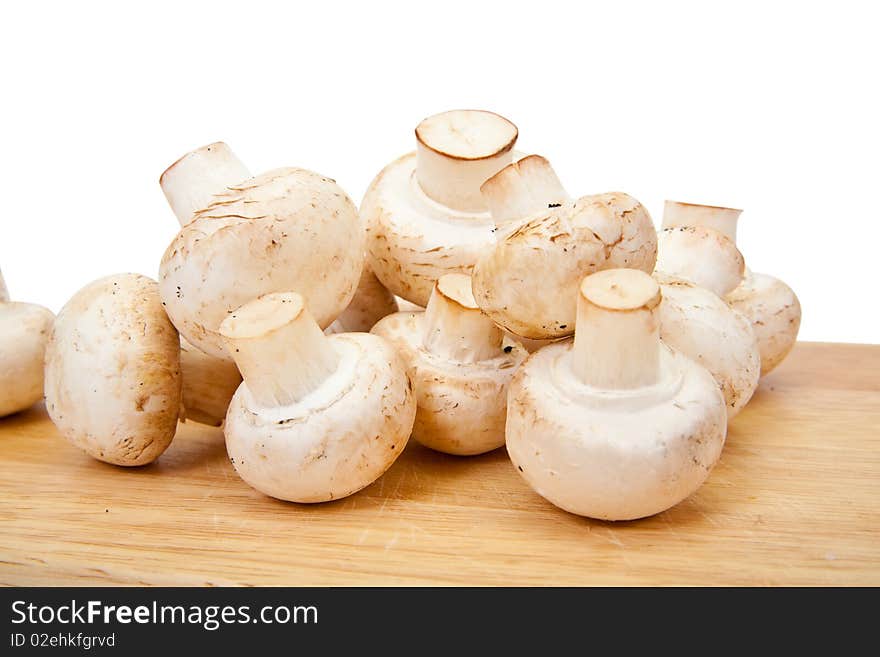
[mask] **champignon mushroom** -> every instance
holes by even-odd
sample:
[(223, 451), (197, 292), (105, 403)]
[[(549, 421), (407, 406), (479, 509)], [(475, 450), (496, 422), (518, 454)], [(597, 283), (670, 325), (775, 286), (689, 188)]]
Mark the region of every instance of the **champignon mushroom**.
[(761, 360), (756, 336), (748, 319), (728, 306), (718, 295), (690, 281), (656, 273), (655, 277), (661, 285), (662, 301), (658, 310), (660, 322), (660, 336), (664, 343), (699, 363), (713, 375), (724, 397), (729, 421), (750, 401), (758, 385), (761, 367)]
[(709, 371), (660, 342), (657, 309), (662, 297), (657, 282), (642, 271), (612, 268), (586, 277), (579, 288), (575, 340), (548, 346), (531, 355), (514, 375), (509, 392), (506, 447), (515, 466), (532, 488), (555, 505), (572, 513), (607, 520), (629, 520), (656, 514), (680, 502), (701, 486), (721, 453), (727, 431), (724, 401)]
[(100, 279), (84, 287), (67, 302), (57, 317), (46, 352), (45, 392), (47, 409), (58, 430), (75, 445), (99, 460), (123, 466), (138, 466), (152, 462), (166, 450), (175, 434), (181, 402), (180, 344), (178, 334), (163, 310), (156, 282), (139, 274), (120, 274)]
[(398, 312), (424, 312), (425, 308), (416, 304), (415, 304), (395, 295), (395, 300), (398, 306)]
[(430, 448), (453, 455), (474, 455), (494, 450), (504, 444), (507, 387), (516, 368), (528, 354), (519, 342), (506, 339), (494, 322), (480, 311), (473, 298), (470, 277), (462, 274), (446, 274), (437, 281), (424, 313), (399, 313), (383, 318), (371, 332), (389, 340), (402, 354), (415, 388), (418, 407), (411, 437)]
[(54, 319), (54, 313), (40, 305), (10, 301), (5, 282), (0, 271), (0, 418), (27, 409), (43, 397), (44, 379), (44, 353)]
[(602, 269), (622, 267), (653, 271), (657, 248), (656, 233), (648, 212), (637, 200), (626, 194), (615, 192), (583, 197), (571, 202), (549, 163), (544, 157), (531, 155), (507, 166), (483, 184), (482, 191), (497, 226), (497, 243), (486, 250), (476, 263), (473, 273), (473, 291), (478, 304), (495, 321), (515, 334), (532, 339), (558, 338), (572, 334), (575, 328), (577, 289), (584, 276)]
[(291, 289), (302, 289), (319, 324), (325, 328), (347, 307), (356, 289), (364, 261), (364, 230), (352, 201), (334, 181), (313, 172), (296, 168), (281, 168), (250, 178), (234, 179), (247, 173), (226, 145), (218, 142), (184, 155), (161, 175), (160, 184), (183, 227), (164, 254), (160, 267), (159, 282), (160, 296), (173, 323), (190, 343), (214, 357), (228, 358), (217, 328), (234, 308), (263, 294)]
[(528, 353), (533, 353), (539, 349), (550, 344), (568, 339), (568, 337), (548, 339), (532, 339), (516, 335), (510, 331), (504, 330), (505, 335), (512, 340), (518, 341), (525, 348)]
[[(765, 274), (756, 273), (746, 268), (737, 286), (724, 292), (725, 299), (730, 306), (744, 315), (751, 321), (757, 339), (761, 357), (761, 375), (767, 374), (783, 361), (795, 344), (801, 320), (801, 309), (799, 301), (793, 290), (781, 280)], [(708, 227), (723, 233), (735, 244), (737, 224), (741, 211), (736, 209), (670, 201), (665, 202), (663, 228), (679, 226), (699, 226)], [(702, 254), (694, 252), (692, 256), (696, 261)], [(702, 271), (707, 272), (711, 267), (703, 266)]]
[(480, 252), (493, 243), (494, 226), (480, 192), (480, 184), (512, 160), (512, 149), (518, 135), (516, 126), (498, 114), (477, 110), (453, 110), (425, 118), (416, 129), (416, 151), (403, 156), (385, 167), (372, 182), (361, 203), (361, 214), (367, 226), (368, 263), (382, 284), (394, 294), (423, 307), (427, 304), (435, 281), (445, 273), (469, 274)]
[(745, 267), (743, 256), (732, 241), (724, 234), (712, 228), (701, 226), (682, 225), (663, 229), (658, 234), (658, 252), (655, 270), (679, 278), (691, 281), (711, 291), (721, 298), (736, 288), (742, 280)]
[(368, 332), (382, 318), (397, 312), (399, 308), (394, 295), (382, 285), (368, 265), (364, 265), (357, 289), (352, 300), (344, 311), (324, 332), (328, 334), (350, 332)]
[(360, 332), (326, 336), (306, 308), (304, 297), (294, 293), (272, 293), (250, 302), (232, 312), (219, 329), (244, 378), (229, 407), (225, 427), (227, 451), (237, 472), (249, 485), (267, 495), (295, 502), (319, 502), (346, 497), (378, 479), (404, 449), (411, 431), (417, 407), (405, 366), (391, 345), (378, 336)]

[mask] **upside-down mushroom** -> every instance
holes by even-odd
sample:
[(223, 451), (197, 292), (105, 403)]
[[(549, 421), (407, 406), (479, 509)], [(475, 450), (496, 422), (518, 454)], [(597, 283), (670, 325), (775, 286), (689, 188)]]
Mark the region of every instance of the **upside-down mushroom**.
[(325, 331), (326, 333), (367, 332), (382, 318), (397, 312), (399, 308), (395, 296), (381, 284), (369, 266), (365, 264), (354, 296), (347, 307)]
[(662, 297), (657, 282), (642, 271), (612, 268), (586, 277), (579, 288), (575, 340), (548, 346), (531, 355), (516, 373), (510, 385), (507, 422), (507, 447), (512, 462), (533, 489), (556, 506), (576, 514), (607, 520), (629, 520), (656, 514), (682, 501), (703, 483), (722, 452), (726, 431), (724, 400), (709, 371), (660, 342), (657, 309)]
[(178, 333), (164, 312), (155, 281), (137, 274), (120, 274), (99, 279), (80, 290), (67, 302), (57, 316), (46, 353), (45, 389), (47, 411), (60, 432), (75, 445), (96, 459), (121, 466), (136, 466), (150, 463), (163, 453), (175, 435), (181, 403), (180, 345)]
[(174, 325), (191, 344), (217, 358), (229, 358), (217, 330), (221, 322), (237, 307), (263, 294), (301, 288), (311, 311), (321, 326), (328, 327), (352, 300), (364, 263), (364, 230), (353, 202), (333, 180), (305, 169), (281, 168), (252, 177), (224, 143), (215, 143), (184, 155), (161, 175), (160, 183), (183, 228), (167, 249), (160, 265), (159, 288), (162, 301)]
[(384, 318), (371, 331), (389, 340), (402, 355), (414, 385), (418, 405), (412, 437), (423, 445), (442, 452), (458, 455), (472, 455), (494, 450), (504, 444), (507, 386), (517, 367), (528, 354), (519, 342), (508, 339), (489, 317), (482, 313), (473, 298), (470, 277), (462, 274), (446, 274), (437, 281), (425, 312), (395, 314)]
[(244, 378), (228, 409), (224, 432), (231, 462), (244, 481), (257, 490), (272, 497), (295, 502), (319, 502), (342, 498), (364, 488), (382, 475), (404, 449), (412, 429), (416, 405), (405, 366), (391, 345), (378, 336), (364, 333), (324, 334), (307, 309), (304, 297), (294, 293), (273, 293), (256, 299), (233, 311), (219, 329)]

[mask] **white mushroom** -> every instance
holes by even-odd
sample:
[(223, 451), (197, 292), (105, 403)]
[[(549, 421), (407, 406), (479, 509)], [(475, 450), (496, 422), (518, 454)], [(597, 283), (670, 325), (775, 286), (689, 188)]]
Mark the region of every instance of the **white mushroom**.
[(181, 338), (180, 364), (182, 376), (182, 400), (184, 411), (183, 420), (193, 421), (212, 426), (220, 426), (225, 418), (228, 407), (233, 395), (243, 380), (234, 362), (208, 355), (188, 343), (185, 338)]
[(506, 339), (494, 322), (480, 311), (473, 298), (470, 277), (462, 274), (446, 274), (437, 281), (425, 313), (399, 313), (383, 318), (371, 332), (389, 340), (400, 351), (414, 385), (418, 405), (412, 437), (423, 445), (442, 452), (458, 455), (472, 455), (494, 450), (504, 444), (507, 386), (517, 367), (528, 354), (518, 342)]
[(648, 212), (638, 201), (627, 194), (616, 192), (583, 197), (571, 202), (548, 161), (542, 157), (533, 155), (507, 166), (483, 184), (482, 191), (497, 225), (497, 243), (483, 253), (473, 270), (473, 292), (479, 306), (498, 323), (515, 334), (532, 339), (558, 338), (572, 334), (575, 328), (577, 289), (583, 277), (598, 270), (622, 267), (653, 271), (656, 257), (656, 233)]
[(705, 225), (687, 223), (690, 212), (667, 202), (663, 229), (658, 235), (658, 254), (655, 276), (662, 285), (663, 302), (660, 307), (661, 337), (665, 343), (695, 360), (712, 373), (725, 396), (729, 421), (748, 403), (757, 387), (760, 375), (760, 353), (757, 338), (748, 319), (728, 306), (722, 297), (740, 285), (745, 267), (743, 258), (735, 244), (735, 221), (741, 211), (727, 208), (705, 208), (701, 206), (686, 206), (694, 209), (694, 220), (705, 220)]
[(573, 513), (606, 520), (628, 520), (656, 514), (680, 502), (700, 486), (721, 454), (726, 432), (724, 401), (711, 375), (696, 363), (660, 342), (657, 307), (662, 297), (657, 283), (642, 271), (618, 269), (599, 272), (585, 279), (579, 289), (577, 326), (574, 340), (546, 347), (528, 357), (510, 384), (507, 424), (507, 449), (514, 464), (532, 488), (555, 505)]
[(382, 318), (397, 312), (399, 308), (394, 295), (382, 285), (368, 265), (365, 264), (354, 297), (342, 314), (324, 331), (328, 334), (350, 332), (367, 332)]
[(743, 256), (732, 241), (725, 235), (712, 228), (701, 226), (682, 225), (663, 229), (658, 234), (658, 254), (655, 270), (675, 277), (691, 281), (711, 291), (721, 298), (736, 288), (742, 280), (745, 268)]
[(175, 434), (181, 403), (180, 345), (178, 334), (164, 312), (155, 281), (137, 274), (120, 274), (97, 280), (76, 293), (58, 314), (46, 352), (45, 390), (47, 411), (59, 431), (73, 443), (96, 459), (123, 466), (136, 466), (150, 463), (165, 451)]
[(696, 361), (713, 375), (724, 397), (729, 421), (749, 402), (757, 387), (760, 378), (761, 360), (756, 336), (748, 319), (731, 308), (716, 294), (691, 282), (657, 273), (654, 277), (661, 283), (662, 301), (659, 307), (660, 335), (664, 343)]
[(54, 319), (53, 313), (45, 307), (34, 304), (9, 301), (9, 297), (3, 276), (0, 271), (0, 418), (27, 409), (43, 397), (44, 379), (44, 353)]
[(227, 415), (225, 429), (227, 451), (237, 472), (250, 486), (272, 497), (297, 502), (318, 502), (341, 498), (358, 491), (379, 478), (403, 450), (412, 429), (416, 405), (405, 366), (391, 345), (379, 337), (361, 332), (326, 336), (307, 310), (302, 296), (292, 293), (277, 293), (264, 296), (237, 309), (221, 324), (220, 331), (245, 380), (232, 399)]
[[(731, 307), (745, 315), (751, 321), (757, 339), (761, 357), (761, 375), (769, 373), (788, 355), (796, 341), (801, 319), (800, 303), (792, 289), (782, 281), (769, 275), (756, 273), (746, 269), (737, 287), (724, 291), (725, 299)], [(699, 226), (708, 227), (723, 233), (735, 244), (737, 224), (741, 211), (735, 209), (670, 201), (666, 201), (664, 213), (664, 227), (685, 226)], [(695, 260), (702, 258), (706, 255), (695, 251), (692, 255)], [(701, 265), (701, 270), (706, 273), (711, 267)], [(707, 284), (703, 279), (699, 284)]]
[(291, 289), (303, 289), (311, 311), (323, 328), (329, 325), (350, 303), (362, 271), (364, 256), (364, 231), (353, 203), (333, 180), (303, 169), (291, 168), (277, 169), (252, 178), (234, 180), (246, 171), (224, 143), (209, 145), (184, 156), (163, 173), (160, 183), (183, 228), (167, 249), (160, 265), (159, 290), (170, 319), (190, 343), (214, 357), (228, 358), (216, 329), (233, 309), (263, 294)]
[(516, 127), (508, 120), (494, 113), (476, 110), (455, 110), (428, 117), (416, 129), (416, 151), (403, 156), (385, 167), (372, 182), (361, 203), (361, 214), (367, 225), (368, 263), (382, 284), (393, 293), (422, 307), (426, 305), (436, 280), (445, 273), (469, 274), (479, 254), (494, 242), (494, 226), (480, 192), (482, 182), (513, 160), (512, 149), (518, 135)]

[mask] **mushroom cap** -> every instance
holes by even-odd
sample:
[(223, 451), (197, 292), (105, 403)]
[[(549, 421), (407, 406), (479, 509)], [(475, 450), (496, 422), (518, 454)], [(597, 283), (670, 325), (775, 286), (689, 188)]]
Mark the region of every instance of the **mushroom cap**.
[(384, 318), (374, 326), (371, 332), (384, 338), (394, 345), (407, 365), (408, 373), (413, 383), (418, 406), (412, 436), (419, 443), (434, 450), (456, 455), (476, 455), (496, 449), (504, 444), (508, 384), (516, 369), (528, 354), (522, 345), (506, 337), (502, 353), (498, 357), (473, 363), (461, 363), (441, 358), (425, 349), (422, 342), (425, 331), (425, 312), (412, 313), (396, 313)]
[(208, 354), (220, 358), (229, 358), (217, 329), (229, 312), (250, 300), (266, 294), (294, 289), (303, 289), (310, 311), (324, 329), (345, 309), (354, 294), (363, 266), (364, 253), (363, 230), (356, 208), (342, 189), (332, 180), (313, 172), (297, 168), (284, 168), (271, 171), (247, 180), (216, 196), (209, 206), (195, 213), (192, 221), (181, 230), (165, 252), (160, 266), (159, 290), (170, 319), (189, 342)]
[(662, 300), (659, 310), (661, 339), (668, 345), (706, 368), (714, 377), (725, 399), (729, 421), (750, 401), (757, 387), (760, 375), (761, 360), (756, 336), (747, 318), (732, 309), (714, 293), (690, 282), (666, 276), (657, 276), (661, 284)]
[(327, 501), (347, 496), (369, 485), (385, 472), (404, 449), (412, 428), (416, 405), (404, 364), (391, 345), (378, 336), (360, 333), (348, 333), (328, 337), (340, 354), (340, 364), (336, 371), (311, 393), (294, 404), (278, 407), (259, 406), (243, 382), (234, 396), (227, 414), (225, 429), (227, 451), (238, 474), (253, 488), (274, 498), (305, 503)]
[(0, 303), (0, 417), (21, 411), (33, 405), (43, 397), (44, 381), (44, 354), (54, 320), (54, 315), (50, 310), (35, 304), (15, 302)]
[(348, 306), (326, 330), (326, 334), (350, 332), (368, 332), (382, 318), (398, 311), (398, 306), (395, 296), (386, 288), (382, 285), (369, 266), (365, 264), (355, 294)]
[(711, 375), (699, 365), (666, 347), (661, 351), (662, 380), (655, 386), (627, 391), (603, 391), (583, 385), (572, 375), (569, 360), (572, 341), (550, 345), (531, 355), (515, 374), (510, 385), (507, 421), (507, 449), (515, 467), (537, 493), (562, 509), (580, 515), (607, 520), (629, 520), (656, 514), (677, 504), (700, 487), (721, 454), (726, 432), (724, 401)]
[(739, 285), (744, 275), (745, 267), (743, 256), (732, 240), (719, 231), (703, 226), (684, 225), (662, 230), (658, 234), (658, 250), (656, 270), (666, 274), (691, 281), (710, 290), (720, 297), (726, 295)]
[(409, 153), (386, 166), (372, 182), (363, 199), (360, 210), (367, 229), (367, 262), (381, 283), (394, 294), (420, 306), (426, 306), (435, 281), (447, 273), (469, 274), (480, 254), (493, 244), (495, 225), (488, 211), (482, 212), (457, 211), (433, 201), (422, 190), (416, 177), (416, 153)]
[(118, 465), (135, 466), (150, 463), (163, 453), (175, 434), (181, 401), (180, 344), (178, 334), (164, 312), (155, 281), (137, 274), (119, 274), (97, 280), (77, 292), (62, 309), (56, 319), (46, 352), (45, 390), (47, 411), (59, 431), (75, 445), (97, 459)]
[(568, 337), (549, 339), (533, 339), (520, 336), (517, 335), (505, 330), (505, 335), (513, 340), (519, 341), (529, 354), (533, 353), (547, 345), (560, 341), (567, 340)]
[(514, 334), (533, 339), (558, 338), (573, 334), (576, 320), (577, 289), (584, 277), (598, 270), (614, 268), (634, 268), (650, 273), (654, 268), (657, 249), (656, 232), (647, 210), (634, 198), (624, 193), (613, 192), (585, 197), (549, 210), (544, 214), (530, 219), (502, 238), (478, 260), (473, 272), (473, 292), (481, 309), (500, 325)]
[(796, 342), (801, 320), (801, 307), (798, 299), (793, 290), (781, 280), (765, 274), (747, 272), (741, 284), (727, 296), (726, 300), (730, 307), (742, 314), (751, 321), (760, 351), (761, 375), (766, 375), (780, 364), (790, 352)]

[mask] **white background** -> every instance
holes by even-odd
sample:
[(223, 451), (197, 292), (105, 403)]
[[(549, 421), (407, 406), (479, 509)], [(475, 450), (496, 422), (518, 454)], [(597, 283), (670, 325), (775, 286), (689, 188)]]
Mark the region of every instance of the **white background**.
[(254, 172), (285, 165), (305, 166), (335, 178), (357, 202), (371, 179), (386, 162), (414, 147), (412, 130), (422, 117), (450, 108), (471, 107), (496, 110), (520, 126), (519, 150), (547, 155), (573, 195), (622, 189), (641, 199), (659, 223), (664, 198), (745, 208), (738, 243), (752, 269), (780, 276), (796, 289), (804, 309), (802, 340), (880, 342), (876, 291), (880, 226), (877, 193), (880, 180), (880, 38), (872, 3), (708, 3), (444, 2), (430, 3), (152, 2), (133, 8), (124, 3), (11, 3), (4, 6), (0, 36), (3, 67), (0, 136), (3, 195), (0, 263), (13, 297), (58, 309), (81, 286), (99, 276), (128, 270), (156, 276), (159, 261), (177, 226), (156, 181), (165, 167), (186, 151), (215, 140), (226, 140)]

